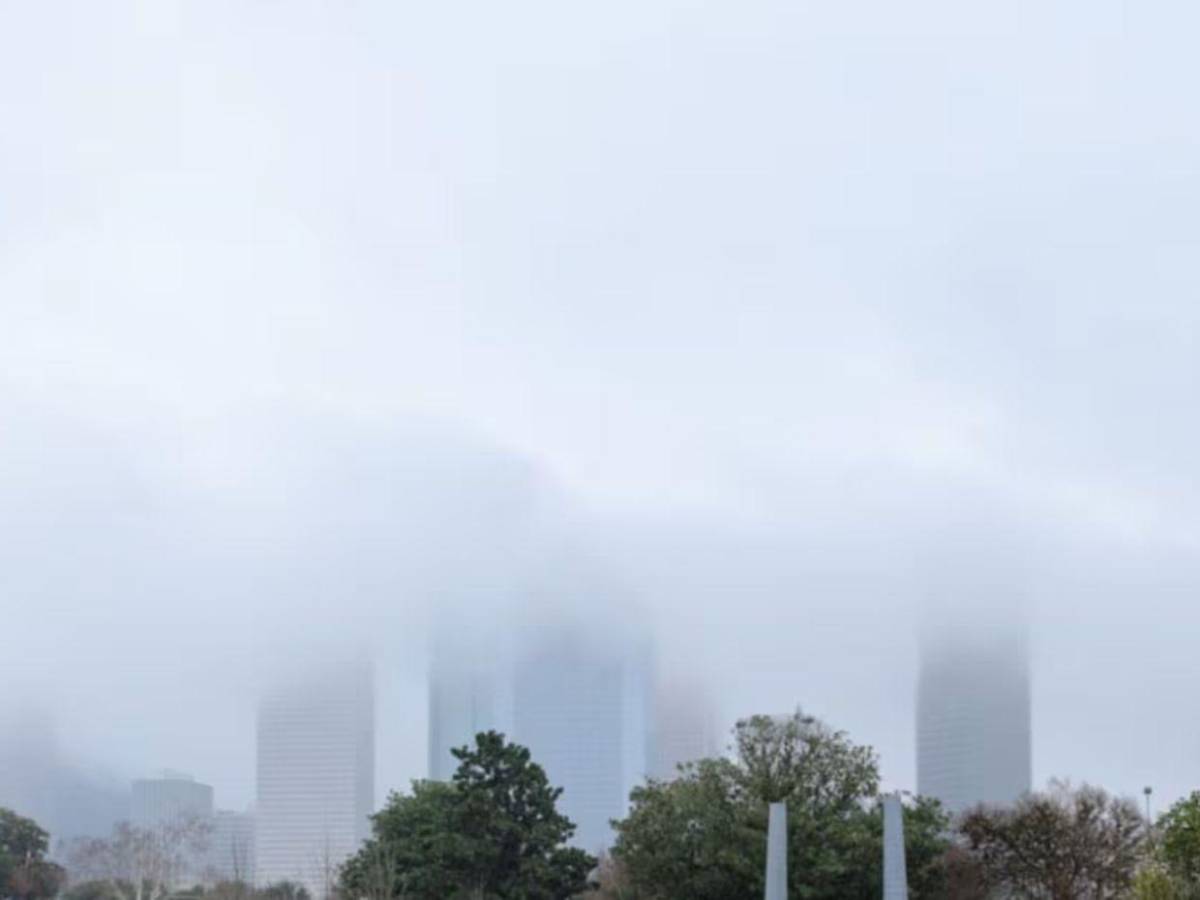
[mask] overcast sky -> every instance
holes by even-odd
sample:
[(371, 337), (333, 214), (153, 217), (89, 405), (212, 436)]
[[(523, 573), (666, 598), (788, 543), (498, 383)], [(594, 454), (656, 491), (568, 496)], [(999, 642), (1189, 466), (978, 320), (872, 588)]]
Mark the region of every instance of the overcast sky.
[(658, 628), (664, 664), (685, 658), (715, 680), (724, 717), (802, 705), (881, 751), (888, 784), (915, 786), (913, 711), (918, 611), (931, 593), (961, 594), (962, 609), (1023, 608), (1032, 620), (1035, 780), (1064, 775), (1131, 793), (1153, 783), (1164, 803), (1200, 781), (1197, 428), (1200, 165), (1194, 3), (1093, 1), (965, 3), (949, 0), (500, 2), (55, 1), (0, 6), (0, 703), (52, 709), (65, 752), (121, 780), (169, 766), (215, 784), (220, 806), (253, 799), (253, 707), (264, 674), (335, 639), (369, 643), (380, 655), (380, 793), (424, 772), (424, 654), (431, 608), (459, 597), (492, 609), (546, 567), (591, 604), (598, 570)]

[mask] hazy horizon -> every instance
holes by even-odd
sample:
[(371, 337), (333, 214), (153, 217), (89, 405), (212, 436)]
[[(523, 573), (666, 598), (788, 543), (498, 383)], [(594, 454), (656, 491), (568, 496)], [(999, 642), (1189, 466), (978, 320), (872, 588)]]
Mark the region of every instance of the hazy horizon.
[(1036, 786), (1058, 775), (1132, 794), (1153, 784), (1157, 809), (1195, 786), (1200, 764), (1197, 525), (1196, 304), (1200, 127), (1184, 114), (1198, 67), (1186, 43), (1200, 12), (1183, 3), (954, 4), (625, 2), (573, 9), (544, 0), (406, 8), (376, 0), (348, 4), (151, 0), (60, 2), (13, 10), (0, 34), (0, 538), (0, 714), (30, 709), (53, 721), (65, 757), (117, 785), (167, 767), (214, 785), (219, 807), (242, 808), (254, 798), (254, 710), (261, 689), (286, 669), (351, 644), (376, 655), (378, 798), (424, 774), (427, 654), (434, 611), (452, 603), (489, 618), (535, 602), (644, 621), (662, 662), (711, 681), (722, 720), (801, 706), (880, 751), (885, 785), (913, 788), (918, 633), (930, 617), (967, 630), (1019, 610), (1028, 623)]

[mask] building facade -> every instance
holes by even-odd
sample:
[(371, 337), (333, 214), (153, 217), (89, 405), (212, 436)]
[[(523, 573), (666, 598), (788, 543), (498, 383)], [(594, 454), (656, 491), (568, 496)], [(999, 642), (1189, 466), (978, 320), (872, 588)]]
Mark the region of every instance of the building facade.
[(700, 759), (714, 757), (720, 754), (720, 745), (712, 696), (706, 685), (696, 680), (681, 678), (659, 679), (655, 693), (655, 707), (652, 725), (652, 754), (650, 772), (653, 777), (663, 780), (671, 780), (678, 776), (680, 766)]
[(462, 630), (445, 627), (435, 637), (429, 674), (428, 778), (439, 781), (451, 781), (458, 764), (451, 750), (472, 743), (479, 732), (494, 730), (507, 735), (512, 735), (512, 677), (503, 641), (494, 633), (489, 641), (480, 636), (468, 637)]
[(370, 667), (354, 665), (298, 680), (267, 696), (260, 705), (257, 740), (257, 795), (255, 833), (255, 880), (261, 885), (284, 881), (300, 882), (318, 900), (327, 896), (337, 876), (337, 867), (356, 851), (369, 834), (374, 801), (374, 692)]
[(189, 775), (167, 771), (157, 778), (140, 779), (133, 781), (131, 791), (130, 820), (135, 826), (152, 829), (193, 819), (209, 822), (212, 818), (214, 810), (214, 792), (211, 786), (198, 782)]
[(939, 799), (948, 811), (957, 814), (977, 804), (1009, 804), (1031, 789), (1032, 781), (1031, 681), (1024, 638), (1020, 630), (996, 628), (982, 633), (952, 633), (925, 637), (922, 642), (917, 704), (918, 793)]
[(558, 808), (577, 825), (574, 844), (594, 853), (612, 844), (611, 820), (625, 816), (630, 790), (648, 774), (652, 756), (650, 724), (653, 708), (653, 681), (649, 646), (612, 637), (600, 638), (578, 630), (563, 628), (526, 636), (515, 667), (513, 707), (514, 736), (544, 768), (551, 783), (563, 789)]
[(229, 810), (215, 810), (212, 822), (213, 826), (210, 841), (207, 878), (210, 882), (226, 881), (252, 884), (256, 883), (255, 870), (255, 821), (252, 813)]

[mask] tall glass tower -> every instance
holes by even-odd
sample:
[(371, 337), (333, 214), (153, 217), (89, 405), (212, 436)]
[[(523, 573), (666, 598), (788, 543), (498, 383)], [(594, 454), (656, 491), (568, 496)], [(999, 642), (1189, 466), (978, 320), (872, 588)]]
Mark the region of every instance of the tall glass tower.
[(455, 748), (473, 744), (476, 733), (492, 730), (508, 735), (512, 733), (511, 708), (512, 689), (503, 630), (498, 628), (488, 637), (443, 625), (435, 634), (429, 675), (428, 778), (439, 781), (451, 781), (458, 764), (451, 751)]
[(630, 790), (648, 774), (653, 760), (649, 726), (653, 708), (652, 662), (648, 644), (620, 637), (587, 632), (580, 627), (563, 626), (537, 630), (525, 636), (515, 667), (513, 709), (515, 739), (530, 749), (534, 760), (544, 767), (551, 783), (564, 789), (558, 806), (577, 826), (574, 844), (594, 853), (612, 844), (611, 820), (626, 815)]
[(374, 799), (374, 703), (372, 673), (368, 665), (353, 664), (294, 681), (266, 697), (259, 709), (257, 743), (256, 875), (259, 885), (288, 880), (304, 885), (317, 900), (326, 897), (337, 876), (337, 867), (358, 848), (368, 834)]
[(1032, 781), (1031, 678), (1023, 633), (1015, 628), (997, 625), (968, 631), (949, 631), (922, 637), (917, 706), (918, 793), (938, 798), (951, 813), (959, 813), (979, 803), (1009, 804), (1030, 790)]

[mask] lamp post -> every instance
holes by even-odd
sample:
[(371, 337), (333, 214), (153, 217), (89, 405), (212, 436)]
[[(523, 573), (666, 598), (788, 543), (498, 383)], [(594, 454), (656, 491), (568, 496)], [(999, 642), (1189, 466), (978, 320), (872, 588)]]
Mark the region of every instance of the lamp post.
[(1153, 789), (1150, 785), (1143, 788), (1145, 800), (1146, 814), (1146, 823), (1147, 833), (1153, 840), (1153, 821), (1151, 811), (1151, 800)]

